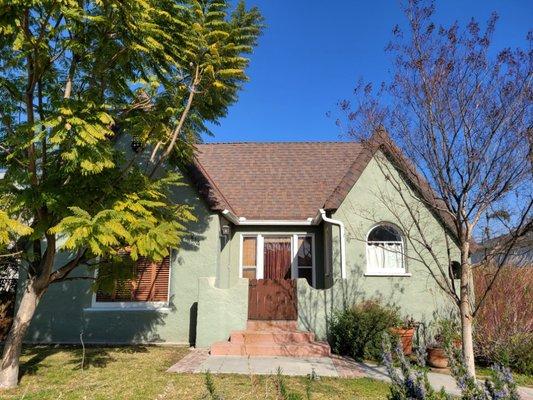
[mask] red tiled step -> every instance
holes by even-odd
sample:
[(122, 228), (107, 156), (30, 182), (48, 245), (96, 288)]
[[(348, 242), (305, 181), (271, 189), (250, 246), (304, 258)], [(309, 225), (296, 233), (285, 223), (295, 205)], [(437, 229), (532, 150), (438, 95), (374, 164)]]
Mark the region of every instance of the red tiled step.
[(314, 341), (314, 334), (310, 332), (273, 330), (274, 331), (257, 331), (248, 330), (244, 331), (231, 332), (230, 340), (231, 343), (246, 344), (266, 344), (303, 343), (309, 343)]
[(247, 320), (247, 330), (254, 331), (276, 331), (280, 330), (287, 331), (297, 331), (298, 327), (297, 325), (297, 321), (291, 320)]
[(323, 342), (303, 343), (269, 344), (252, 344), (248, 345), (228, 342), (216, 342), (211, 347), (211, 355), (223, 355), (246, 356), (279, 356), (302, 357), (317, 357), (330, 356), (331, 352), (328, 344)]
[(281, 356), (304, 357), (314, 357), (329, 356), (331, 352), (328, 344), (323, 342), (314, 342), (315, 337), (313, 333), (300, 331), (297, 328), (297, 321), (260, 321), (252, 320), (247, 322), (247, 330), (232, 332), (229, 341), (214, 343), (211, 347), (211, 355), (220, 355), (257, 356)]

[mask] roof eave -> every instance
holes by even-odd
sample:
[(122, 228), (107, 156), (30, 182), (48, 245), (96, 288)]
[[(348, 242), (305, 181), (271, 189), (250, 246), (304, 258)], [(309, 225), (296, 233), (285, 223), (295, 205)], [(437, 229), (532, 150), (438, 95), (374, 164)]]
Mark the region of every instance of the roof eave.
[(278, 219), (274, 220), (268, 219), (248, 219), (244, 217), (239, 217), (229, 210), (225, 209), (220, 213), (231, 222), (236, 225), (243, 226), (307, 226), (318, 225), (322, 219), (316, 216), (305, 219), (299, 220), (288, 220)]

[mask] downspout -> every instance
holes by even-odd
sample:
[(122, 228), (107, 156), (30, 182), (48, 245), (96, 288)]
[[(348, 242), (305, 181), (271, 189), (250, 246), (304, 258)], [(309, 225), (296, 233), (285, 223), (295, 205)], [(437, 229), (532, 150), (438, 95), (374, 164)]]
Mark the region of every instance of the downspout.
[(341, 278), (346, 280), (346, 263), (345, 258), (346, 260), (345, 253), (345, 228), (343, 222), (327, 217), (326, 213), (324, 209), (320, 209), (319, 212), (323, 221), (331, 224), (339, 226), (340, 232), (340, 249), (341, 255), (340, 253), (341, 259)]

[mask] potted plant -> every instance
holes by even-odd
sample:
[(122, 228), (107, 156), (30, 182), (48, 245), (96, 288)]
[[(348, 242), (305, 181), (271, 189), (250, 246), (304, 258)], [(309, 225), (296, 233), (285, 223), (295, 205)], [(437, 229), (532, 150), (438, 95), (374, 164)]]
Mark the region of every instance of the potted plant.
[(444, 319), (437, 321), (436, 333), (433, 340), (427, 348), (427, 361), (430, 366), (436, 368), (447, 368), (449, 365), (449, 359), (447, 349), (452, 347), (457, 348), (461, 347), (462, 343), (458, 328), (457, 322), (453, 320)]
[(446, 352), (445, 347), (444, 340), (441, 335), (436, 335), (434, 339), (431, 343), (426, 349), (427, 353), (427, 361), (430, 366), (436, 368), (447, 368), (449, 364), (449, 358)]
[(399, 338), (401, 342), (404, 355), (411, 355), (412, 353), (413, 336), (419, 324), (411, 317), (405, 317), (401, 325), (401, 326), (391, 328), (390, 331), (391, 333)]

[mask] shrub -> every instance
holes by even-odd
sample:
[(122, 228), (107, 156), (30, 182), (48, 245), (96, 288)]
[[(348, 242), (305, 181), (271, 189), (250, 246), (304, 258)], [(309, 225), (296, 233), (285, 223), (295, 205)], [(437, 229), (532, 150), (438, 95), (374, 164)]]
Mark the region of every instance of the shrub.
[(342, 355), (346, 355), (356, 359), (370, 359), (379, 360), (381, 355), (381, 340), (383, 333), (392, 327), (400, 325), (401, 321), (397, 308), (387, 305), (382, 305), (379, 301), (371, 300), (359, 304), (335, 314), (330, 323), (328, 340), (334, 353)]
[[(418, 365), (413, 365), (404, 357), (400, 342), (392, 352), (389, 336), (385, 334), (383, 338), (383, 362), (391, 379), (390, 392), (388, 398), (392, 400), (451, 400), (451, 396), (445, 393), (443, 387), (438, 391), (434, 390), (428, 380), (427, 368), (425, 366), (425, 349), (417, 348), (417, 359)], [(469, 375), (461, 356), (461, 350), (449, 346), (447, 351), (451, 361), (451, 372), (461, 393), (460, 399), (465, 400), (520, 400), (517, 390), (517, 387), (508, 368), (495, 365), (492, 369), (492, 376), (483, 383), (478, 382)], [(393, 363), (393, 355), (396, 359), (400, 368), (395, 367)]]
[(455, 380), (458, 388), (461, 390), (461, 400), (520, 400), (516, 385), (513, 379), (510, 369), (496, 364), (492, 366), (491, 376), (482, 383), (474, 378), (469, 374), (460, 349), (449, 347), (447, 350), (450, 360), (451, 373)]
[(461, 325), (458, 316), (452, 312), (444, 316), (437, 314), (434, 315), (435, 319), (428, 325), (429, 335), (426, 331), (426, 347), (443, 347), (450, 346), (457, 342), (461, 342)]
[[(533, 288), (533, 267), (522, 267), (506, 266), (501, 269), (492, 287), (476, 315), (474, 336), (476, 356), (481, 361), (487, 364), (497, 363), (508, 366), (517, 372), (528, 374), (533, 374), (533, 303), (531, 299)], [(479, 266), (474, 273), (474, 286), (476, 295), (478, 299), (485, 291), (497, 270), (491, 266)]]
[[(452, 397), (445, 393), (444, 388), (437, 392), (433, 389), (429, 382), (425, 365), (425, 349), (418, 347), (416, 353), (418, 366), (413, 366), (404, 356), (402, 347), (399, 340), (393, 352), (389, 335), (385, 333), (382, 340), (383, 351), (382, 356), (383, 363), (391, 380), (390, 391), (388, 398), (390, 400), (409, 400), (413, 399), (426, 400), (448, 400)], [(399, 370), (393, 365), (393, 355), (399, 363)]]

